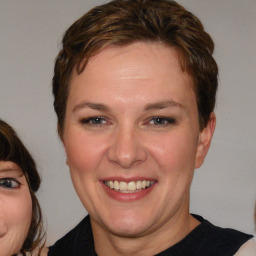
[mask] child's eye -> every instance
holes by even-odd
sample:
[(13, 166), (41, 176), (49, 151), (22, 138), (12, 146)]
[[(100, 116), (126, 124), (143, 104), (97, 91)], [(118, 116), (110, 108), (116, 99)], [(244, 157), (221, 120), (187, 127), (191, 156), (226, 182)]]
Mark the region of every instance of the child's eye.
[(83, 119), (80, 121), (82, 124), (94, 126), (100, 125), (104, 125), (108, 123), (108, 120), (107, 122), (106, 118), (99, 116), (94, 116), (96, 117), (91, 117)]
[(153, 117), (149, 122), (149, 124), (153, 125), (157, 125), (162, 126), (170, 124), (173, 124), (177, 121), (173, 118), (161, 117)]
[(0, 187), (11, 189), (14, 188), (18, 188), (20, 187), (20, 183), (14, 179), (12, 178), (4, 178), (0, 179)]

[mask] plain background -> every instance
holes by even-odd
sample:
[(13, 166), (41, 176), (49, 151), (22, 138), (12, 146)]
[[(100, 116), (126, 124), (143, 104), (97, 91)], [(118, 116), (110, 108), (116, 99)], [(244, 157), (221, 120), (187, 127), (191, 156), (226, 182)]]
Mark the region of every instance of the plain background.
[[(56, 131), (56, 117), (52, 105), (51, 82), (53, 71), (54, 59), (58, 52), (63, 32), (78, 18), (94, 6), (105, 1), (84, 0), (0, 0), (0, 117), (13, 125), (37, 162), (39, 171), (42, 177), (42, 185), (38, 195), (44, 213), (48, 239), (47, 244), (51, 244), (69, 230), (85, 216), (86, 212), (75, 193), (70, 178), (68, 169), (65, 163), (65, 154)], [(218, 99), (216, 111), (217, 117), (217, 125), (211, 148), (204, 164), (200, 169), (196, 170), (191, 193), (191, 212), (200, 214), (216, 224), (225, 227), (232, 227), (250, 233), (254, 232), (253, 214), (256, 192), (256, 87), (256, 53), (255, 49), (256, 35), (256, 0), (180, 0), (181, 3), (201, 19), (206, 29), (213, 37), (216, 46), (215, 57), (220, 68)]]

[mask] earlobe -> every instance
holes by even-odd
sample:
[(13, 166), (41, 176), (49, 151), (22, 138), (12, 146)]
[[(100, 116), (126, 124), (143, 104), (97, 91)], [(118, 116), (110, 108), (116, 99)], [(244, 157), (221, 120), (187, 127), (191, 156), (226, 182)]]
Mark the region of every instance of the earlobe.
[(209, 120), (206, 127), (200, 132), (198, 140), (197, 151), (196, 155), (195, 168), (199, 168), (203, 163), (209, 149), (215, 128), (216, 124), (216, 117), (214, 113), (212, 112)]

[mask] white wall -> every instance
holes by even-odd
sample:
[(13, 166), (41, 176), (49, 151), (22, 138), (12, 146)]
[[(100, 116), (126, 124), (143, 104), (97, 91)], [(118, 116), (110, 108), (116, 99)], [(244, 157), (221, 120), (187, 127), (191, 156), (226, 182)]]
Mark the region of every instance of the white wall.
[[(86, 213), (75, 193), (71, 183), (63, 149), (56, 132), (56, 117), (52, 106), (51, 83), (54, 59), (57, 53), (62, 34), (74, 20), (96, 4), (104, 3), (103, 1), (87, 0), (0, 0), (0, 117), (13, 125), (36, 159), (43, 182), (38, 196), (45, 215), (48, 235), (48, 244), (52, 243), (77, 223)], [(255, 50), (256, 34), (256, 0), (251, 0), (181, 0), (180, 2), (200, 18), (216, 43), (216, 49), (215, 56), (220, 68), (220, 85), (217, 108), (217, 126), (211, 149), (203, 167), (196, 172), (191, 195), (192, 199), (191, 211), (200, 214), (219, 225), (237, 228), (246, 232), (254, 232), (253, 213), (256, 191), (256, 84), (256, 54)]]

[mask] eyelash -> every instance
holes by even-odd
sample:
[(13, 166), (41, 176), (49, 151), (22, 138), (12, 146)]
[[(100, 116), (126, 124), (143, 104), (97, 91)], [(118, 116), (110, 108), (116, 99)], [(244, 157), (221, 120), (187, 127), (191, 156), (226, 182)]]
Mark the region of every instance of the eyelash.
[[(163, 126), (167, 126), (171, 124), (175, 124), (176, 122), (177, 121), (173, 118), (166, 117), (156, 116), (157, 117), (152, 117), (148, 123), (152, 122), (153, 121), (154, 123), (150, 125)], [(159, 123), (156, 123), (157, 122)], [(165, 123), (162, 123), (163, 122)]]
[[(105, 117), (99, 116), (93, 116), (95, 117), (90, 117), (80, 120), (80, 123), (84, 125), (95, 126), (101, 126), (107, 124), (108, 122)], [(105, 123), (101, 123), (104, 121), (105, 121)]]
[[(93, 117), (89, 117), (81, 120), (80, 123), (84, 125), (94, 126), (103, 126), (110, 123), (105, 117), (100, 116), (97, 116)], [(154, 116), (156, 117), (151, 117), (149, 121), (145, 123), (147, 123), (151, 125), (162, 126), (166, 126), (177, 123), (175, 122), (177, 121), (173, 118), (168, 117)], [(153, 124), (150, 123), (153, 121)], [(103, 122), (105, 123), (102, 123)]]
[(19, 188), (21, 184), (16, 180), (12, 178), (4, 178), (0, 179), (0, 187), (2, 187), (6, 189), (15, 189)]

